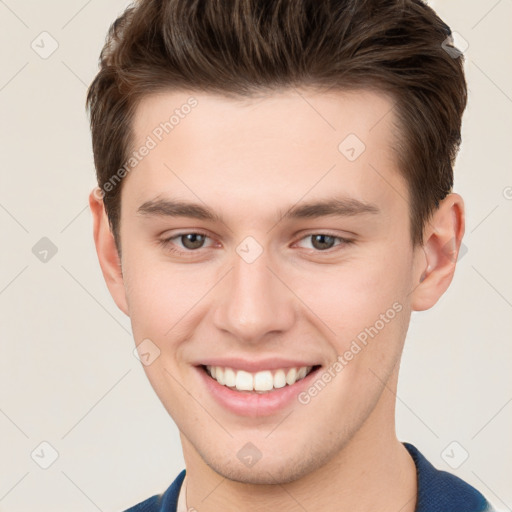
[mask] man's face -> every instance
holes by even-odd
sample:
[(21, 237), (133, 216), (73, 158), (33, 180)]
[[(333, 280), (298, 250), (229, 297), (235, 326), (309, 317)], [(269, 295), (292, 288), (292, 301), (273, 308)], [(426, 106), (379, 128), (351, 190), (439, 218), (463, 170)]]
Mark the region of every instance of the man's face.
[[(321, 93), (290, 90), (261, 99), (239, 101), (201, 93), (172, 92), (146, 97), (139, 106), (134, 123), (134, 150), (147, 143), (149, 135), (157, 144), (126, 177), (122, 191), (120, 228), (124, 293), (136, 344), (145, 343), (155, 360), (143, 368), (157, 394), (182, 433), (186, 459), (198, 456), (219, 474), (241, 482), (264, 483), (294, 480), (325, 464), (350, 441), (362, 443), (371, 436), (394, 437), (393, 394), (384, 386), (395, 379), (411, 311), (410, 294), (417, 282), (419, 252), (411, 247), (407, 186), (398, 173), (392, 150), (392, 101), (369, 91)], [(228, 377), (243, 387), (247, 379), (281, 386), (283, 373), (292, 383), (265, 393), (232, 390), (216, 382), (203, 368), (208, 365), (233, 368)], [(213, 213), (212, 218), (171, 215), (173, 209), (165, 201), (192, 203)], [(168, 134), (155, 129), (193, 96), (198, 101)], [(337, 214), (303, 206), (337, 200), (341, 210)], [(319, 368), (293, 385), (293, 367)], [(252, 370), (238, 377), (238, 369)]]

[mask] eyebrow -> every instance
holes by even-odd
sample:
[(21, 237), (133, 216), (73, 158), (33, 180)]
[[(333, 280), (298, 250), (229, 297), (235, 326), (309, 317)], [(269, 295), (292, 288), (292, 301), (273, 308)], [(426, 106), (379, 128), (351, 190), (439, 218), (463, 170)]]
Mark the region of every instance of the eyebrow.
[[(380, 209), (374, 204), (364, 202), (354, 198), (330, 198), (312, 202), (303, 202), (288, 209), (285, 214), (280, 214), (280, 219), (291, 220), (295, 219), (316, 218), (328, 216), (335, 216), (344, 217), (361, 215), (366, 214), (380, 214)], [(158, 199), (147, 201), (138, 208), (137, 213), (144, 216), (173, 217), (186, 217), (217, 222), (223, 222), (222, 217), (203, 205), (181, 200)]]
[(326, 216), (338, 216), (342, 217), (351, 216), (355, 216), (365, 214), (376, 214), (380, 213), (380, 209), (374, 204), (364, 202), (354, 198), (333, 198), (320, 201), (306, 203), (302, 203), (291, 208), (282, 217), (286, 219), (303, 218), (314, 218)]

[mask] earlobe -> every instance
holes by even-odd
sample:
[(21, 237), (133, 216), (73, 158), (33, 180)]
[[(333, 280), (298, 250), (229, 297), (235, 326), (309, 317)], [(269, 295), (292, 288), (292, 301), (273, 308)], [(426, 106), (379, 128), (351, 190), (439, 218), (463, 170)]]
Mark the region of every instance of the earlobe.
[(89, 203), (93, 219), (93, 235), (100, 266), (106, 283), (112, 297), (120, 309), (129, 317), (129, 312), (127, 302), (120, 258), (115, 243), (114, 237), (111, 231), (101, 194), (98, 193), (99, 189), (97, 187), (91, 191), (89, 198)]
[(421, 311), (433, 307), (449, 286), (453, 278), (459, 251), (465, 228), (464, 202), (460, 195), (451, 193), (442, 201), (425, 228), (423, 246), (417, 250), (423, 253), (418, 255), (416, 266), (419, 274), (418, 285), (412, 294), (411, 306), (414, 311)]

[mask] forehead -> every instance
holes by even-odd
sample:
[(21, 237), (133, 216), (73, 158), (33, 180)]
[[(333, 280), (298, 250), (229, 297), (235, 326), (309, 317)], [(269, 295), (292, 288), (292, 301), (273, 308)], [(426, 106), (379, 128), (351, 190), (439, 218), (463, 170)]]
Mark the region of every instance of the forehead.
[(162, 143), (172, 133), (175, 139), (179, 137), (199, 140), (215, 140), (219, 137), (236, 135), (230, 143), (240, 146), (249, 143), (254, 146), (261, 143), (268, 144), (268, 139), (279, 139), (280, 143), (293, 142), (317, 142), (321, 140), (330, 145), (349, 133), (355, 134), (365, 143), (393, 142), (389, 137), (396, 117), (393, 111), (394, 101), (390, 96), (382, 92), (363, 90), (321, 92), (309, 89), (286, 89), (279, 92), (270, 92), (254, 97), (228, 98), (220, 95), (194, 91), (161, 92), (144, 97), (137, 106), (132, 127), (134, 146), (141, 145), (148, 134)]
[(309, 199), (338, 189), (348, 196), (364, 199), (397, 201), (397, 188), (404, 192), (406, 188), (399, 175), (394, 151), (395, 137), (393, 102), (389, 96), (369, 90), (317, 92), (305, 89), (289, 89), (259, 97), (235, 99), (202, 92), (186, 91), (164, 92), (145, 97), (138, 105), (133, 122), (132, 152), (146, 146), (150, 148), (126, 177), (130, 197), (140, 203), (159, 195), (216, 199), (220, 207), (228, 207), (226, 201), (239, 208), (247, 207), (257, 197), (260, 205), (266, 202), (274, 204), (293, 198), (297, 201), (307, 194)]

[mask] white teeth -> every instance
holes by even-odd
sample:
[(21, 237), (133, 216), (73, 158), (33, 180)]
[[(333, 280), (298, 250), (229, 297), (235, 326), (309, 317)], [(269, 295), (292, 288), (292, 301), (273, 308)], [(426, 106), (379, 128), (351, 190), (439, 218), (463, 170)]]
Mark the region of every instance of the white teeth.
[(311, 370), (312, 366), (286, 369), (278, 369), (273, 373), (269, 370), (260, 371), (253, 374), (242, 370), (237, 370), (228, 367), (210, 366), (206, 366), (207, 372), (220, 384), (241, 391), (246, 391), (267, 392), (272, 390), (282, 388), (287, 385), (292, 385), (299, 380), (303, 379)]
[(297, 379), (297, 372), (296, 368), (291, 368), (288, 372), (286, 376), (286, 381), (288, 385), (292, 385)]
[(273, 379), (272, 373), (269, 371), (262, 371), (256, 373), (254, 377), (254, 390), (259, 391), (267, 391), (272, 389), (274, 384)]
[(285, 386), (286, 384), (286, 376), (284, 370), (280, 369), (279, 368), (274, 375), (274, 387), (277, 388), (281, 388)]
[(306, 376), (307, 368), (303, 367), (297, 371), (297, 374), (296, 379), (299, 380), (305, 377)]
[(244, 371), (238, 371), (236, 374), (236, 389), (242, 391), (242, 390), (251, 391), (253, 390), (253, 378), (252, 374)]
[(236, 383), (236, 375), (232, 368), (225, 368), (224, 375), (224, 385), (228, 386), (229, 387), (235, 387)]

